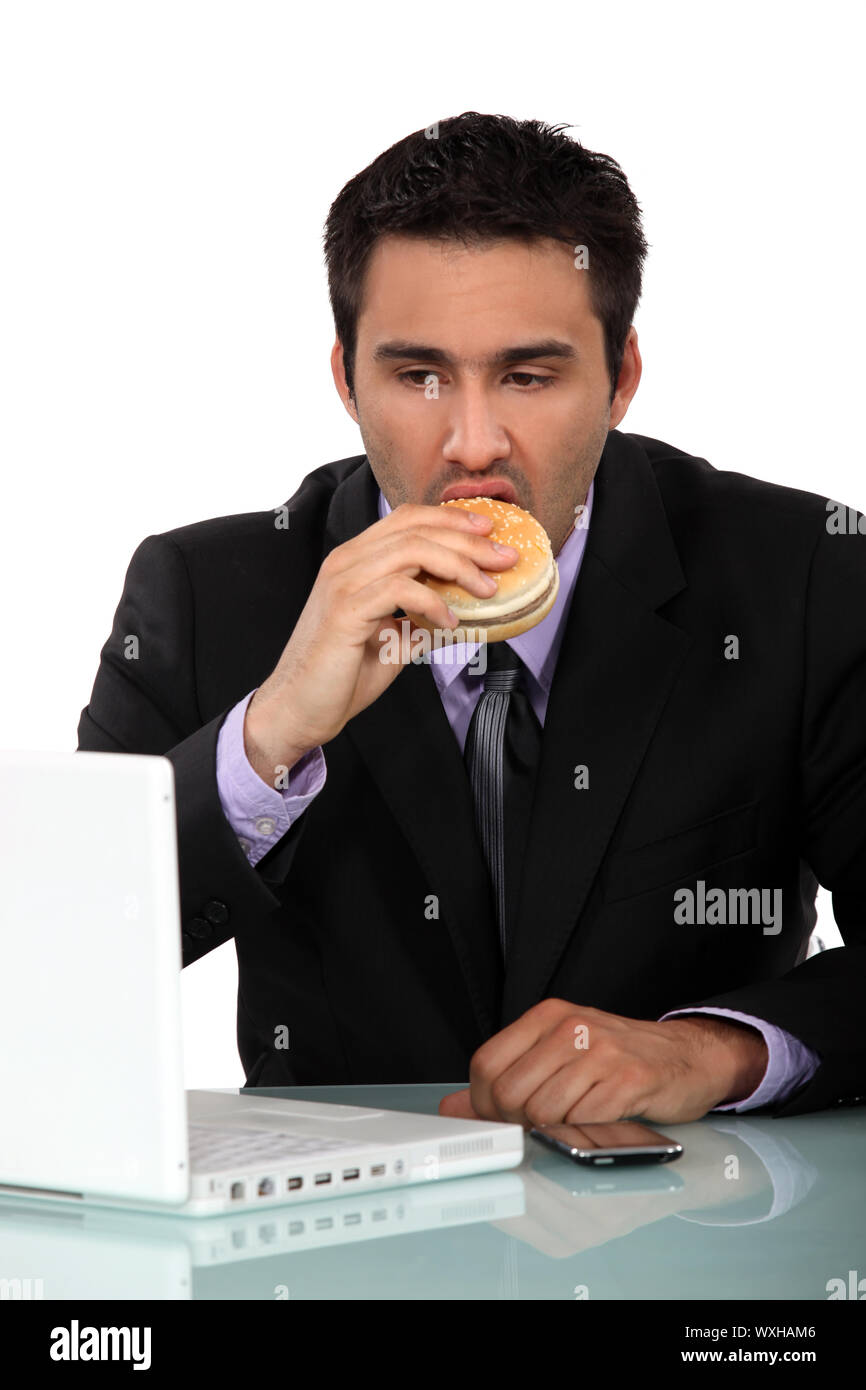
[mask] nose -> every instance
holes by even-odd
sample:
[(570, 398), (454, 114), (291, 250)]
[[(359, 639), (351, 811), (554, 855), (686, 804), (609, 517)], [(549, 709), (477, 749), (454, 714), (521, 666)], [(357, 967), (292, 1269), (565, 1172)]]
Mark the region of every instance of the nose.
[(479, 380), (464, 385), (450, 396), (448, 428), (443, 457), (446, 461), (460, 466), (469, 472), (483, 471), (509, 455), (510, 447), (507, 435), (495, 412), (495, 407), (488, 397), (484, 384)]

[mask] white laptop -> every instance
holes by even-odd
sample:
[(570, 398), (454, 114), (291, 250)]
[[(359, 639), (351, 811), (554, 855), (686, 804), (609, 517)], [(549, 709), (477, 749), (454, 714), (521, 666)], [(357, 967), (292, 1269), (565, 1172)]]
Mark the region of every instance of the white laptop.
[(91, 752), (0, 752), (0, 1194), (199, 1216), (316, 1200), (517, 1167), (523, 1157), (524, 1135), (519, 1125), (302, 1101), (231, 1091), (184, 1091), (182, 1054), (180, 911), (173, 766), (165, 757)]

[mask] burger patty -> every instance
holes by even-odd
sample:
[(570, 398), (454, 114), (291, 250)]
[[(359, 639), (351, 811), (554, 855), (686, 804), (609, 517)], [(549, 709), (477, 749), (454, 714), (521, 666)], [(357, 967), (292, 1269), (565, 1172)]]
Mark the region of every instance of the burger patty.
[(519, 620), (533, 613), (546, 601), (554, 587), (556, 576), (555, 568), (552, 572), (550, 581), (546, 589), (535, 601), (517, 610), (497, 615), (489, 620), (469, 618), (460, 618), (460, 625), (466, 627), (470, 626), (485, 627), (499, 625)]

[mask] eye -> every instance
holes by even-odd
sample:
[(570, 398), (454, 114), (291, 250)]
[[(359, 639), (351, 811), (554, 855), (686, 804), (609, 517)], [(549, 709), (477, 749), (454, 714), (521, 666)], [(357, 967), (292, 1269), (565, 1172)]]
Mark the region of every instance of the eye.
[[(424, 387), (428, 377), (433, 377), (438, 380), (439, 375), (437, 372), (418, 369), (415, 369), (399, 374), (398, 379), (404, 383)], [(420, 382), (413, 382), (411, 384), (409, 379), (414, 377), (421, 378)]]
[(521, 377), (537, 383), (541, 387), (543, 387), (554, 384), (556, 378), (552, 377), (540, 376), (540, 375), (522, 372), (513, 372), (509, 374), (514, 378)]

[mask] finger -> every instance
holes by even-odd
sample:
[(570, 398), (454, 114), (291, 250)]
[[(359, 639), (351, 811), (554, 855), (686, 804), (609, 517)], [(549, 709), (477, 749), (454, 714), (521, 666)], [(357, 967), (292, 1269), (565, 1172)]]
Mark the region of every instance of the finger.
[(447, 528), (464, 529), (474, 530), (483, 534), (493, 525), (493, 519), (484, 513), (461, 507), (446, 506), (438, 503), (434, 504), (405, 502), (392, 509), (391, 513), (383, 519), (395, 528), (428, 524)]
[[(607, 1079), (609, 1074), (600, 1060), (593, 1061), (586, 1052), (574, 1054), (563, 1063), (561, 1051), (546, 1054), (544, 1065), (524, 1074), (519, 1089), (508, 1074), (496, 1089), (497, 1102), (504, 1118), (510, 1118), (517, 1122), (540, 1126), (565, 1123), (567, 1115), (589, 1090), (598, 1083)], [(542, 1043), (530, 1055), (530, 1060), (535, 1061), (535, 1054), (542, 1052)], [(505, 1104), (502, 1097), (504, 1087), (506, 1094)]]
[(478, 535), (446, 528), (418, 526), (400, 534), (400, 541), (411, 542), (416, 537), (454, 550), (471, 561), (483, 572), (493, 569), (501, 570), (512, 567), (520, 559), (520, 552), (514, 545), (501, 548), (503, 543), (489, 536)]
[(362, 637), (366, 643), (378, 630), (380, 638), (380, 654), (385, 652), (384, 640), (395, 636), (399, 639), (401, 659), (407, 662), (411, 657), (411, 640), (404, 640), (403, 619), (382, 627), (382, 623), (393, 615), (397, 608), (423, 616), (436, 628), (454, 629), (459, 623), (456, 615), (452, 616), (444, 599), (428, 586), (404, 574), (388, 575), (369, 585), (352, 598), (345, 616), (359, 628), (369, 629)]
[(425, 572), (440, 580), (456, 583), (481, 598), (489, 598), (495, 594), (498, 586), (498, 570), (513, 567), (520, 556), (513, 547), (507, 555), (495, 550), (494, 543), (480, 537), (449, 536), (443, 541), (420, 530), (412, 530), (381, 540), (375, 550), (368, 550), (332, 580), (334, 591), (338, 593), (354, 592), (388, 574), (405, 573), (413, 577)]
[(438, 1109), (440, 1115), (454, 1118), (481, 1119), (472, 1106), (470, 1096), (470, 1091), (467, 1089), (448, 1095), (440, 1101)]
[[(588, 1095), (596, 1097), (601, 1087), (613, 1095), (617, 1105), (633, 1102), (633, 1089), (623, 1083), (615, 1064), (606, 1058), (580, 1052), (575, 1058), (552, 1073), (525, 1101), (524, 1109), (529, 1123), (539, 1127), (565, 1124), (575, 1127), (575, 1142), (585, 1139), (588, 1147), (602, 1143), (614, 1144), (624, 1142), (624, 1134), (618, 1133), (616, 1123), (622, 1119), (624, 1112), (596, 1113), (594, 1104), (591, 1115), (584, 1107)], [(590, 1135), (582, 1135), (579, 1128), (581, 1123), (591, 1123), (599, 1128)]]
[(575, 1053), (569, 1020), (548, 1032), (510, 1065), (504, 1068), (491, 1084), (491, 1097), (499, 1119), (515, 1123), (552, 1123), (560, 1121), (568, 1108), (580, 1095), (581, 1075), (590, 1078), (586, 1084), (592, 1084), (597, 1078), (597, 1069), (591, 1066), (587, 1052)]
[(614, 1078), (606, 1078), (597, 1082), (584, 1092), (576, 1102), (567, 1111), (564, 1122), (568, 1124), (591, 1124), (600, 1126), (597, 1136), (594, 1129), (590, 1138), (590, 1146), (601, 1146), (608, 1141), (613, 1144), (622, 1143), (621, 1121), (641, 1117), (640, 1101)]
[(460, 508), (411, 504), (402, 504), (389, 514), (333, 550), (327, 557), (337, 573), (355, 563), (359, 554), (364, 554), (370, 545), (377, 546), (383, 537), (419, 527), (427, 527), (441, 534), (449, 532), (484, 538), (494, 525), (492, 518)]
[[(474, 1054), (470, 1063), (470, 1088), (473, 1106), (481, 1117), (491, 1119), (504, 1119), (493, 1096), (493, 1086), (500, 1078), (567, 1016), (578, 1017), (573, 1006), (565, 1001), (545, 1000), (532, 1008), (485, 1043)], [(544, 1075), (537, 1075), (533, 1090), (544, 1080)], [(510, 1091), (506, 1102), (513, 1100)]]

